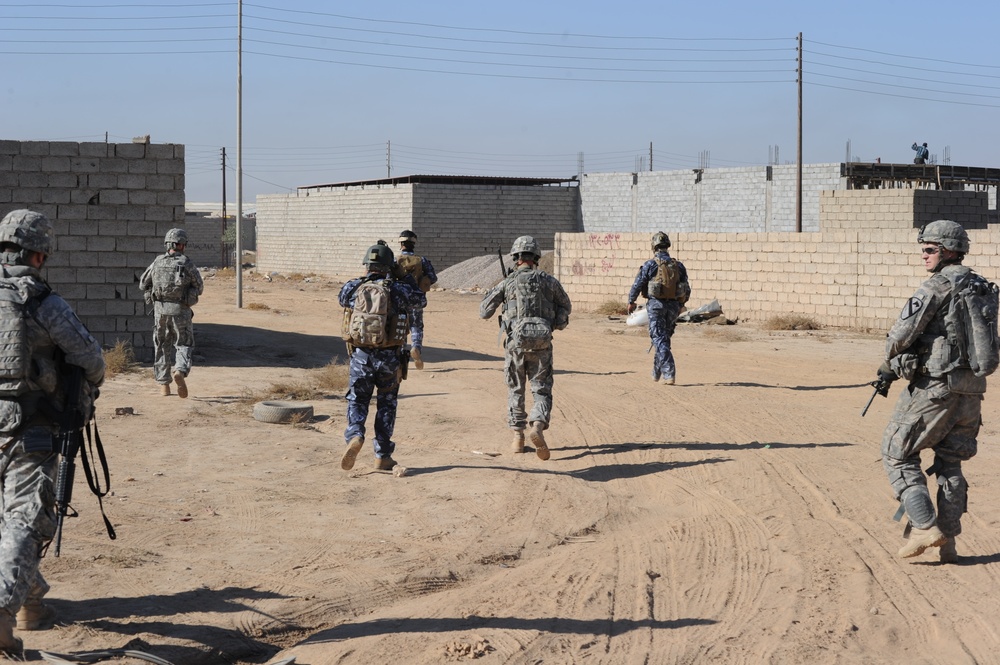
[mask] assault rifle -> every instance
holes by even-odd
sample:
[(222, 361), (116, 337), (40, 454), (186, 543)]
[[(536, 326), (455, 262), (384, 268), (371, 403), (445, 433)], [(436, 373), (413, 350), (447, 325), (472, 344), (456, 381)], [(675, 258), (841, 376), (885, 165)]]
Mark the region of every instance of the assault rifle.
[(54, 556), (59, 557), (60, 553), (63, 524), (66, 516), (77, 517), (78, 513), (71, 507), (76, 455), (80, 453), (88, 485), (97, 498), (110, 540), (116, 539), (115, 531), (103, 510), (102, 498), (108, 493), (110, 480), (106, 457), (95, 425), (94, 429), (97, 453), (102, 464), (104, 473), (104, 491), (95, 481), (96, 469), (92, 472), (88, 463), (83, 433), (86, 427), (89, 440), (90, 436), (89, 424), (93, 414), (85, 414), (80, 406), (83, 380), (83, 368), (73, 365), (67, 365), (68, 381), (66, 395), (66, 404), (59, 419), (60, 430), (59, 435), (59, 458), (55, 486), (55, 499), (57, 519), (54, 537), (55, 544)]
[(888, 396), (888, 392), (891, 385), (891, 381), (886, 381), (880, 378), (865, 384), (874, 387), (872, 395), (861, 413), (861, 417), (864, 417), (872, 404), (876, 395)]
[(504, 279), (510, 274), (506, 268), (503, 257), (502, 249), (498, 247), (498, 255), (502, 276)]

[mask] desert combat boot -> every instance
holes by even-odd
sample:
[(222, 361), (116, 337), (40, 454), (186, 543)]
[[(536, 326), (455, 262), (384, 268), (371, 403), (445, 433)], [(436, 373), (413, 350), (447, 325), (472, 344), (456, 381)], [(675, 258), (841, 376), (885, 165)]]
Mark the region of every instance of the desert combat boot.
[(181, 372), (178, 371), (173, 373), (173, 379), (176, 384), (178, 397), (182, 398), (187, 398), (188, 394), (188, 389), (186, 385), (185, 375)]
[(348, 443), (347, 448), (342, 458), (341, 464), (342, 470), (351, 470), (353, 467), (357, 456), (363, 447), (364, 441), (364, 437), (353, 437)]
[(514, 430), (514, 434), (512, 442), (512, 452), (516, 454), (524, 453), (525, 435), (523, 430)]
[(23, 649), (23, 643), (19, 638), (15, 637), (13, 633), (16, 622), (15, 616), (5, 609), (0, 609), (0, 654), (17, 655), (21, 653)]
[(550, 453), (543, 435), (544, 425), (541, 421), (536, 421), (530, 424), (529, 433), (529, 438), (531, 442), (535, 447), (537, 457), (543, 461), (550, 459)]
[(161, 395), (164, 396), (169, 396), (171, 395), (171, 391), (170, 384), (168, 383), (166, 384), (161, 384)]
[(958, 556), (956, 546), (956, 540), (954, 537), (950, 537), (940, 546), (939, 553), (939, 561), (942, 563), (958, 563)]
[(28, 597), (25, 602), (16, 615), (16, 626), (18, 630), (30, 631), (43, 630), (51, 627), (56, 617), (55, 610), (50, 606), (42, 602), (41, 598), (34, 598)]
[(948, 539), (936, 524), (926, 529), (920, 529), (916, 528), (912, 529), (909, 540), (898, 552), (898, 556), (905, 558), (909, 558), (921, 555), (927, 549), (933, 547), (941, 547)]

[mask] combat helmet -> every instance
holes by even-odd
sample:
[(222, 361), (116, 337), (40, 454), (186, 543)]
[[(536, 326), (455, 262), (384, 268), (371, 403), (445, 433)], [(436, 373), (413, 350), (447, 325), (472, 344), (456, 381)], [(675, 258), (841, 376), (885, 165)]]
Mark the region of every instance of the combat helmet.
[(403, 230), (400, 234), (398, 240), (402, 244), (415, 244), (417, 239), (417, 234), (410, 230)]
[(180, 228), (171, 228), (166, 234), (164, 240), (164, 244), (167, 248), (176, 250), (178, 245), (186, 245), (188, 241), (188, 237), (185, 230)]
[(49, 255), (54, 248), (55, 240), (55, 235), (53, 227), (49, 219), (41, 213), (25, 209), (18, 209), (10, 212), (0, 220), (0, 243), (11, 243), (27, 251), (37, 252), (44, 255)]
[(510, 254), (515, 257), (523, 253), (528, 253), (534, 255), (537, 260), (541, 258), (541, 252), (537, 242), (532, 236), (521, 236), (514, 240)]
[(652, 236), (651, 242), (651, 246), (654, 251), (660, 247), (667, 249), (672, 245), (669, 237), (666, 233), (659, 231)]
[(959, 224), (950, 220), (936, 220), (922, 227), (919, 232), (917, 242), (924, 244), (937, 244), (951, 251), (964, 255), (969, 251), (970, 245), (969, 237), (965, 229)]
[(373, 270), (381, 272), (386, 272), (390, 270), (394, 262), (394, 255), (391, 249), (386, 245), (384, 241), (379, 241), (375, 244), (368, 248), (363, 261), (363, 265), (367, 266), (370, 271)]

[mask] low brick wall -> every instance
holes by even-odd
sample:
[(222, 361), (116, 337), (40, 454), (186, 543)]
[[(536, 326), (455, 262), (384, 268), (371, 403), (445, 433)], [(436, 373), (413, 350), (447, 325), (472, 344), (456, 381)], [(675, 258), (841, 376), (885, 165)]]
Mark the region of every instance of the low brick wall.
[[(927, 276), (917, 249), (913, 202), (934, 207), (934, 218), (965, 217), (967, 221), (980, 219), (980, 203), (985, 210), (986, 196), (968, 192), (934, 192), (936, 204), (923, 199), (923, 194), (890, 195), (888, 204), (882, 196), (886, 190), (823, 192), (836, 200), (825, 200), (823, 222), (840, 228), (810, 233), (671, 233), (671, 254), (686, 266), (692, 287), (691, 309), (718, 299), (727, 317), (759, 322), (777, 314), (804, 314), (825, 326), (886, 330), (897, 317), (904, 302)], [(641, 264), (652, 256), (649, 233), (561, 233), (556, 236), (555, 272), (578, 308), (593, 309), (612, 299), (623, 304)], [(1000, 228), (968, 229), (972, 245), (965, 263), (987, 278), (1000, 283)], [(873, 200), (889, 207), (876, 213), (868, 212)]]

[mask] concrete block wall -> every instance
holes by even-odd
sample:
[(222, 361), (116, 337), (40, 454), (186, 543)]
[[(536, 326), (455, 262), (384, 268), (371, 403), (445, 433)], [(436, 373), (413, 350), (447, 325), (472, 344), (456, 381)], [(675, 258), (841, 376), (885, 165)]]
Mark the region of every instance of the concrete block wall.
[[(867, 226), (801, 233), (673, 233), (671, 254), (686, 266), (692, 286), (690, 309), (718, 299), (727, 317), (759, 322), (780, 314), (806, 314), (825, 326), (888, 330), (906, 300), (926, 277), (911, 220), (909, 227), (881, 228), (868, 222), (866, 214), (853, 214)], [(611, 300), (624, 304), (640, 265), (651, 256), (648, 233), (580, 233), (557, 235), (555, 271), (576, 306), (590, 311)], [(1000, 281), (1000, 256), (995, 248), (1000, 240), (1000, 228), (969, 229), (972, 246), (965, 263), (992, 281)]]
[(412, 184), (301, 190), (297, 194), (257, 196), (257, 270), (261, 272), (312, 273), (339, 276), (352, 276), (363, 273), (362, 262), (366, 249), (379, 239), (385, 239), (395, 251), (399, 231), (410, 227), (412, 218)]
[(575, 187), (478, 185), (448, 185), (416, 183), (413, 187), (413, 220), (411, 229), (418, 235), (417, 253), (427, 256), (438, 271), (473, 257), (495, 253), (499, 247), (506, 256), (517, 236), (530, 235), (536, 239), (543, 251), (553, 250), (555, 233), (579, 231), (579, 189)]
[(0, 140), (0, 216), (20, 207), (38, 211), (52, 219), (57, 237), (56, 250), (42, 272), (55, 290), (72, 304), (87, 327), (106, 348), (121, 340), (131, 343), (140, 361), (152, 359), (152, 318), (144, 314), (142, 296), (137, 284), (139, 276), (163, 248), (163, 237), (170, 228), (182, 225), (184, 218), (184, 146), (171, 144), (118, 144), (91, 142), (33, 141)]
[(496, 252), (498, 247), (506, 253), (517, 235), (533, 234), (544, 249), (552, 249), (555, 232), (579, 230), (579, 203), (577, 187), (488, 186), (484, 185), (443, 185), (416, 183), (299, 191), (292, 195), (262, 196), (257, 198), (257, 270), (264, 272), (310, 272), (338, 276), (359, 275), (365, 250), (379, 238), (386, 240), (395, 253), (399, 232), (411, 228), (418, 236), (417, 251), (431, 259), (438, 271), (475, 256)]
[(938, 219), (949, 219), (960, 223), (968, 230), (986, 228), (988, 219), (988, 200), (986, 192), (929, 190), (925, 189), (876, 189), (872, 190), (846, 190), (822, 192), (820, 196), (820, 210), (824, 230), (845, 229), (880, 229), (884, 228), (913, 229)]
[[(689, 232), (795, 231), (797, 166), (793, 165), (777, 165), (770, 167), (756, 167), (669, 171), (656, 172), (585, 174), (581, 187), (583, 228), (591, 232), (636, 232), (662, 230), (669, 232)], [(803, 170), (803, 230), (819, 231), (819, 192), (847, 188), (840, 176), (840, 163), (804, 165)]]
[(185, 252), (200, 269), (211, 267), (222, 267), (224, 263), (222, 236), (223, 230), (223, 220), (219, 218), (203, 217), (198, 219), (188, 215), (182, 226), (188, 234), (188, 242)]

